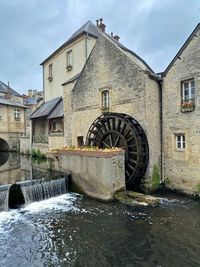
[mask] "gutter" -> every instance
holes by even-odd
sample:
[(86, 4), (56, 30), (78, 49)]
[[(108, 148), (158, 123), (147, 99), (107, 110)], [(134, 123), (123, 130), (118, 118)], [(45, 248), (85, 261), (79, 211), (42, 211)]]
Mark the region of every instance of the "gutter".
[(164, 181), (164, 169), (163, 165), (164, 161), (163, 146), (163, 91), (162, 93), (163, 85), (162, 87), (163, 83), (162, 79), (161, 78), (158, 83), (159, 83), (159, 90), (160, 106), (160, 139), (161, 155), (161, 163), (160, 165), (161, 167), (160, 178), (162, 184)]

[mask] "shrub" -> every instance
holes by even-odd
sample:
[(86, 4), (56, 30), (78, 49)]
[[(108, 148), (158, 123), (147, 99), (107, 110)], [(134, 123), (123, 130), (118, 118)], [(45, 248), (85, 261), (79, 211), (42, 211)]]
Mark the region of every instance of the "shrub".
[(31, 151), (31, 155), (33, 159), (45, 160), (46, 158), (46, 154), (40, 151), (38, 147), (38, 149), (33, 148)]

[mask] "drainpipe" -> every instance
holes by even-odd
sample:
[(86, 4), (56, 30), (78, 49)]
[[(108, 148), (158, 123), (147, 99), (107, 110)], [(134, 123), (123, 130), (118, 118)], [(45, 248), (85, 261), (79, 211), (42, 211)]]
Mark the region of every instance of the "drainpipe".
[(43, 82), (42, 80), (43, 84), (43, 101), (44, 103), (46, 99), (45, 90), (45, 80), (44, 76), (45, 72), (44, 69), (44, 65), (42, 66), (43, 70), (42, 69), (43, 73)]
[(163, 94), (162, 90), (163, 86), (161, 85), (163, 85), (163, 81), (161, 79), (159, 82), (159, 90), (160, 106), (160, 139), (161, 155), (161, 182), (164, 182), (164, 169), (163, 165), (164, 161), (163, 146)]

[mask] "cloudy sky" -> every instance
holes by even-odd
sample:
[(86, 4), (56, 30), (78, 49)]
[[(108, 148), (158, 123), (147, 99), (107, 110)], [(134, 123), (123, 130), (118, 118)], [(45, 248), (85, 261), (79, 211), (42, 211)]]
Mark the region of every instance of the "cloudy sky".
[(107, 33), (113, 32), (121, 37), (120, 42), (138, 54), (152, 67), (155, 72), (160, 72), (164, 70), (196, 26), (200, 20), (200, 0), (8, 0), (0, 0), (0, 80), (6, 83), (9, 81), (12, 88), (21, 93), (25, 93), (29, 89), (42, 89), (42, 70), (40, 63), (71, 36), (73, 32), (90, 19), (94, 24), (97, 18), (103, 17)]

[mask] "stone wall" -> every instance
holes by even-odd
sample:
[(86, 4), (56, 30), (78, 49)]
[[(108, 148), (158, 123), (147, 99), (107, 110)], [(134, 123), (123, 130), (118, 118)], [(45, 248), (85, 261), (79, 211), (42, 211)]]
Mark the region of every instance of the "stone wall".
[(62, 134), (60, 136), (58, 135), (50, 136), (48, 137), (49, 143), (49, 151), (53, 150), (54, 149), (58, 149), (63, 148), (64, 144), (64, 138)]
[[(195, 193), (197, 184), (200, 184), (200, 126), (199, 122), (200, 114), (200, 41), (200, 32), (199, 30), (192, 38), (187, 46), (171, 67), (164, 78), (163, 85), (163, 121), (164, 129), (163, 127), (164, 157), (164, 173), (169, 187), (188, 193)], [(195, 110), (188, 112), (181, 112), (181, 82), (190, 79), (194, 79), (195, 83)], [(186, 145), (185, 149), (177, 149), (175, 139), (176, 134), (185, 134)]]
[(63, 151), (61, 150), (57, 153), (48, 153), (48, 157), (54, 158), (55, 167), (61, 171), (67, 171), (71, 173), (72, 184), (74, 188), (78, 189), (78, 191), (95, 198), (103, 200), (112, 200), (115, 192), (125, 189), (125, 179), (124, 156), (124, 151), (106, 152), (84, 151)]
[(28, 136), (21, 136), (20, 139), (20, 153), (29, 154), (31, 149), (30, 148), (30, 137)]

